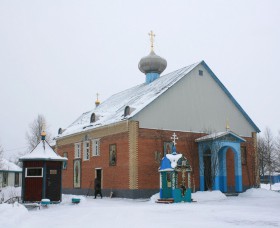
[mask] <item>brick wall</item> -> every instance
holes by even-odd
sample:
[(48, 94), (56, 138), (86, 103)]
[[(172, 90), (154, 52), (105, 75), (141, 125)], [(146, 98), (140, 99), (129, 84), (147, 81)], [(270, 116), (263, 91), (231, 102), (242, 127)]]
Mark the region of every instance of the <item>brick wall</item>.
[[(120, 125), (118, 129), (115, 125), (112, 131), (107, 126), (106, 132), (102, 131), (102, 135), (99, 135), (95, 132), (87, 132), (90, 139), (96, 138), (100, 138), (100, 156), (92, 156), (92, 141), (90, 144), (90, 161), (84, 161), (81, 157), (81, 189), (88, 189), (91, 181), (95, 180), (95, 168), (102, 168), (102, 188), (109, 190), (155, 190), (159, 189), (159, 176), (158, 169), (160, 165), (155, 158), (155, 152), (158, 151), (163, 155), (164, 148), (163, 147), (164, 142), (171, 142), (171, 136), (174, 131), (169, 131), (138, 128), (137, 122), (130, 122)], [(198, 146), (194, 140), (204, 135), (200, 133), (175, 132), (179, 139), (176, 146), (178, 152), (182, 153), (190, 162), (193, 169), (191, 181), (192, 187), (199, 188), (199, 173)], [(73, 171), (74, 149), (74, 143), (81, 142), (85, 135), (85, 134), (75, 135), (73, 138), (69, 137), (61, 143), (59, 140), (56, 149), (61, 156), (64, 152), (68, 152), (68, 162), (67, 169), (63, 171), (63, 188), (73, 189)], [(242, 165), (243, 185), (246, 186), (253, 185), (255, 181), (253, 169), (255, 160), (254, 151), (253, 138), (246, 138), (246, 142), (241, 145), (246, 146), (247, 156), (247, 165)], [(228, 174), (228, 186), (235, 186), (233, 153), (230, 149), (227, 154)], [(117, 161), (116, 166), (109, 166), (109, 144), (116, 144), (117, 148)], [(81, 150), (83, 153), (83, 142)]]
[[(95, 168), (102, 168), (102, 187), (106, 189), (127, 189), (128, 187), (128, 146), (128, 133), (126, 132), (103, 137), (100, 140), (100, 156), (92, 156), (92, 143), (90, 138), (90, 159), (85, 161), (83, 159), (83, 143), (81, 143), (81, 189), (88, 189), (92, 180), (93, 182), (95, 178)], [(74, 143), (63, 145), (57, 146), (57, 152), (62, 156), (64, 152), (68, 152), (68, 158), (67, 169), (63, 171), (63, 188), (73, 188), (73, 164), (74, 159), (75, 141)], [(116, 144), (117, 151), (117, 159), (116, 166), (109, 166), (109, 144)]]
[[(148, 129), (139, 129), (139, 156), (139, 189), (159, 188), (159, 176), (158, 169), (160, 165), (155, 159), (155, 152), (158, 151), (163, 155), (164, 147), (163, 148), (164, 142), (171, 142), (171, 135), (175, 132), (173, 131), (154, 130)], [(189, 161), (193, 169), (191, 181), (193, 186), (194, 184), (196, 188), (199, 187), (198, 148), (197, 144), (194, 140), (202, 136), (202, 134), (181, 132), (176, 132), (176, 134), (179, 139), (176, 146), (177, 151), (183, 154)]]

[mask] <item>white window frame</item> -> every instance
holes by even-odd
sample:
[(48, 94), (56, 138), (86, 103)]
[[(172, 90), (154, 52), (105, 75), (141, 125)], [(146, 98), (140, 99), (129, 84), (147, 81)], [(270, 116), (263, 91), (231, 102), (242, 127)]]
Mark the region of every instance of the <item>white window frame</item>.
[(100, 139), (93, 139), (92, 142), (92, 156), (100, 156)]
[[(84, 151), (83, 156), (83, 160), (86, 161), (90, 159), (90, 141), (85, 141), (83, 145), (83, 153)], [(88, 143), (88, 147), (86, 146)]]
[(75, 143), (75, 147), (74, 158), (76, 159), (77, 158), (81, 158), (81, 143)]
[[(30, 178), (28, 177), (35, 178), (43, 177), (43, 168), (41, 167), (26, 167), (25, 170), (25, 177), (27, 177)], [(28, 168), (29, 169), (41, 169), (41, 176), (28, 176), (27, 173)]]

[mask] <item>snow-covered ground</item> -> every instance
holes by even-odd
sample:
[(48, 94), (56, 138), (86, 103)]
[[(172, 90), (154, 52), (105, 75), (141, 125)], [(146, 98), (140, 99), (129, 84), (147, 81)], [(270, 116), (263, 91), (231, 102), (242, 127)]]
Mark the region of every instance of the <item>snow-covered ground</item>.
[[(271, 190), (276, 191), (280, 191), (280, 183), (275, 183), (277, 184), (273, 184), (271, 187)], [(270, 190), (270, 184), (261, 184), (261, 188), (263, 188), (269, 190)]]
[[(220, 191), (206, 192), (199, 192), (192, 194), (192, 198), (198, 202), (190, 203), (164, 204), (158, 204), (154, 202), (157, 197), (156, 195), (149, 200), (136, 200), (113, 198), (93, 199), (93, 197), (75, 196), (81, 198), (80, 204), (74, 206), (71, 202), (72, 195), (63, 195), (63, 202), (58, 205), (51, 205), (47, 208), (28, 210), (23, 206), (17, 203), (13, 205), (7, 204), (0, 204), (0, 227), (26, 228), (63, 227), (121, 227), (119, 228), (131, 227), (135, 228), (162, 227), (218, 227), (280, 227), (280, 193), (260, 188), (262, 189), (250, 189), (236, 197), (226, 197)], [(275, 184), (274, 188), (280, 188), (280, 184)]]

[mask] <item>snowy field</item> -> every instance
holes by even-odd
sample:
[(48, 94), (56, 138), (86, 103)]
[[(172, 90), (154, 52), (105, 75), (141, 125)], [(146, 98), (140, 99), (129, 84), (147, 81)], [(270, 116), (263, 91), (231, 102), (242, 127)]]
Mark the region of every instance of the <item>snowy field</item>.
[[(197, 202), (191, 203), (163, 204), (158, 204), (153, 201), (158, 197), (156, 195), (149, 200), (134, 200), (114, 198), (93, 199), (92, 197), (88, 197), (78, 196), (81, 200), (80, 204), (76, 205), (71, 204), (72, 195), (63, 195), (63, 202), (58, 205), (50, 205), (48, 208), (34, 209), (28, 211), (25, 207), (16, 203), (14, 205), (6, 204), (0, 204), (0, 228), (40, 228), (49, 227), (53, 228), (58, 227), (101, 227), (105, 228), (110, 227), (130, 228), (169, 227), (223, 227), (280, 227), (280, 193), (272, 191), (266, 190), (269, 186), (263, 185), (261, 189), (250, 189), (236, 197), (225, 197), (220, 191), (206, 192), (197, 192), (191, 196)], [(274, 184), (273, 189), (280, 189), (280, 184)], [(14, 190), (12, 194), (16, 194)]]

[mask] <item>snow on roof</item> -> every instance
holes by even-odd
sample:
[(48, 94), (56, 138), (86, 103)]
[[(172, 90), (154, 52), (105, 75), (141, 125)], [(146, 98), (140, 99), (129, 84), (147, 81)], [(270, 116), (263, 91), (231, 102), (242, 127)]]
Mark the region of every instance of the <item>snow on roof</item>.
[(22, 168), (11, 162), (3, 158), (0, 162), (0, 170), (3, 171), (14, 171), (18, 172), (20, 171), (21, 173), (22, 169)]
[(246, 140), (242, 138), (233, 132), (229, 131), (224, 131), (226, 132), (217, 132), (201, 137), (195, 140), (196, 142), (200, 142), (204, 141), (213, 140), (219, 138), (220, 138), (227, 135), (231, 135), (236, 138), (237, 138), (243, 142), (247, 141)]
[(62, 161), (66, 161), (67, 159), (67, 158), (59, 156), (50, 146), (45, 140), (42, 140), (30, 153), (23, 156), (19, 158), (21, 161), (26, 160), (47, 160)]
[[(130, 118), (134, 116), (149, 104), (171, 87), (182, 78), (194, 69), (198, 65), (202, 62), (199, 62), (175, 71), (161, 77), (149, 84), (144, 83), (126, 90), (117, 94), (113, 95), (94, 109), (90, 111), (84, 113), (75, 121), (59, 135), (56, 137), (58, 138), (95, 128), (107, 125), (125, 120)], [(124, 111), (126, 106), (128, 106), (132, 109), (130, 115), (124, 116)], [(90, 118), (94, 112), (96, 120), (94, 123), (90, 123)]]

